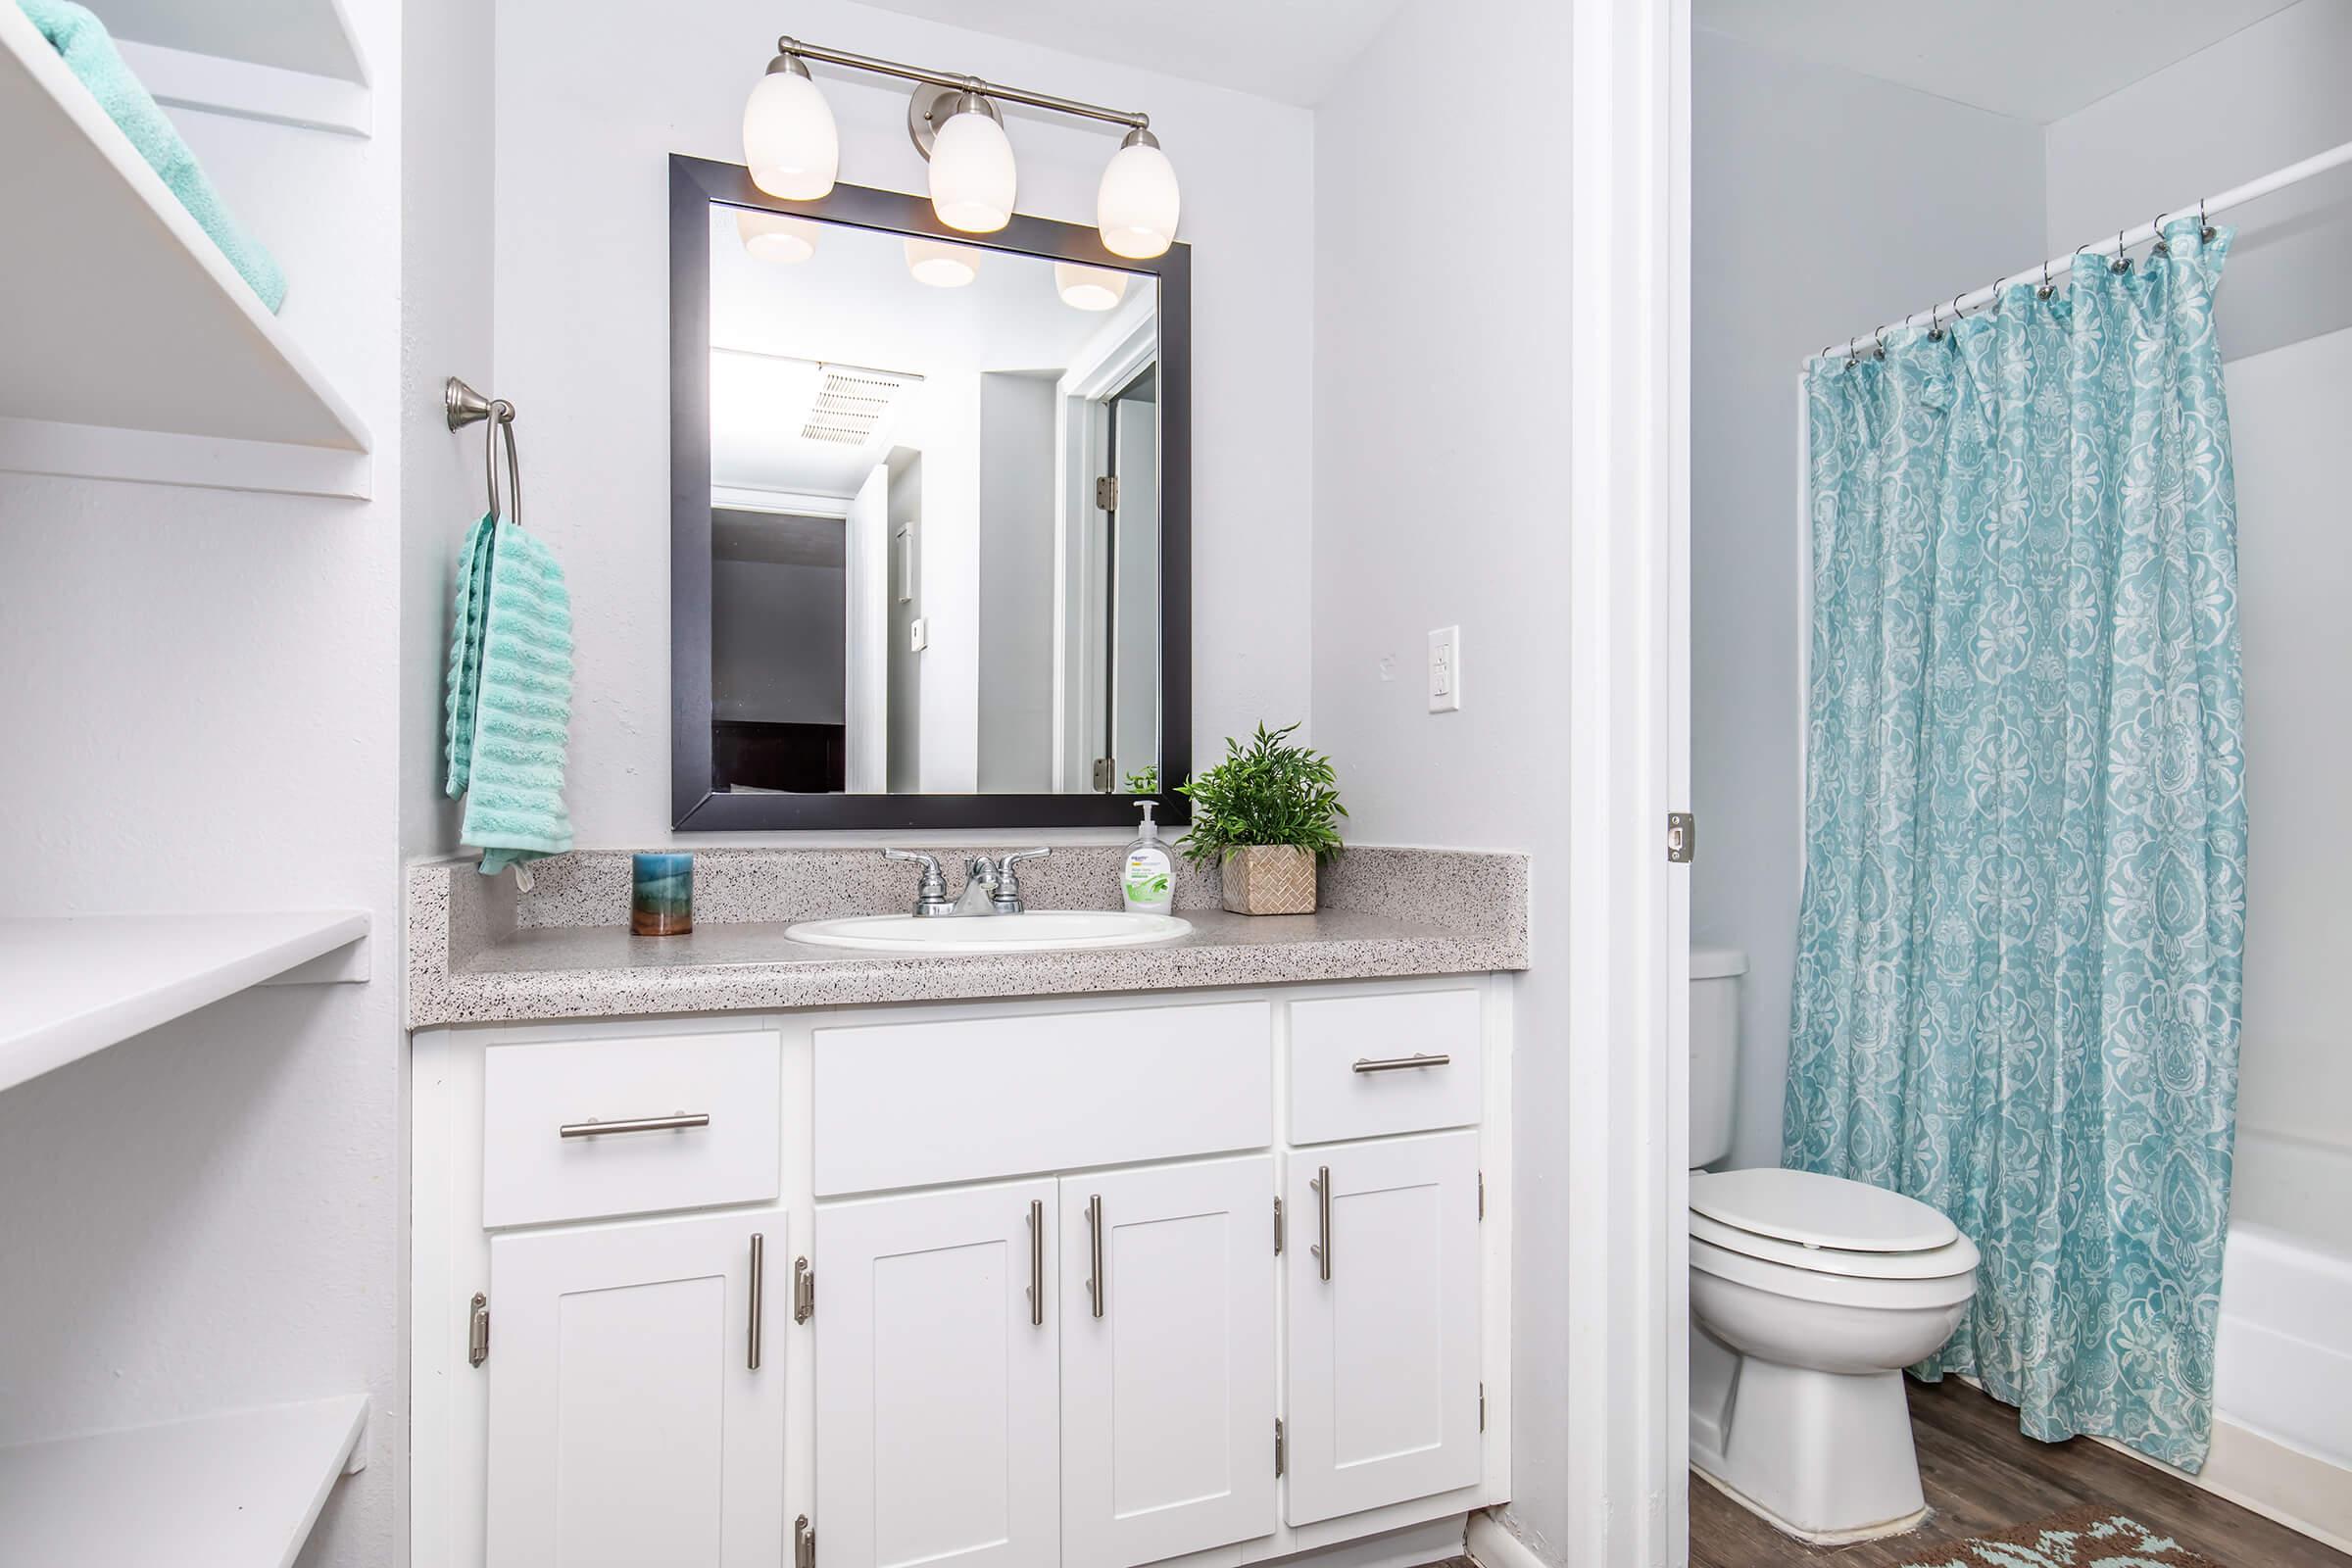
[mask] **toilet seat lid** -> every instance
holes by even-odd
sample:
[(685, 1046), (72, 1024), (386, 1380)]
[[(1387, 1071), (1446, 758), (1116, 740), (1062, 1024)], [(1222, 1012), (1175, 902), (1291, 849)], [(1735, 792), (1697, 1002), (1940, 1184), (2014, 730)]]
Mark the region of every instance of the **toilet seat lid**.
[(1868, 1253), (1911, 1253), (1945, 1248), (1961, 1237), (1951, 1220), (1929, 1204), (1868, 1184), (1811, 1172), (1767, 1167), (1724, 1172), (1692, 1174), (1690, 1183), (1690, 1211), (1738, 1231), (1807, 1248)]

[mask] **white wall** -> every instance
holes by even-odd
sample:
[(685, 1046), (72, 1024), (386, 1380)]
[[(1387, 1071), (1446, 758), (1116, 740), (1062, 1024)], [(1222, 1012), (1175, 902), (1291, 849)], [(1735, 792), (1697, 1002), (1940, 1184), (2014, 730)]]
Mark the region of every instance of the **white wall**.
[[(1185, 182), (1184, 235), (1195, 248), (1195, 731), (1205, 739), (1304, 714), (1310, 686), (1303, 590), (1309, 567), (1308, 390), (1313, 318), (1311, 116), (1296, 107), (832, 0), (810, 0), (784, 19), (755, 0), (716, 0), (663, 11), (655, 37), (613, 9), (544, 0), (501, 0), (497, 7), (497, 358), (507, 394), (524, 411), (533, 523), (566, 566), (578, 638), (569, 806), (581, 845), (642, 845), (669, 838), (667, 616), (667, 292), (666, 156), (673, 151), (739, 162), (740, 109), (782, 24), (812, 41), (960, 69), (1057, 93), (1147, 108)], [(1007, 124), (1020, 156), (1022, 212), (1091, 222), (1097, 182), (1115, 136), (1008, 108)], [(923, 189), (923, 166), (905, 133), (906, 92), (818, 68), (842, 129), (845, 181), (903, 190)]]
[[(2233, 186), (2351, 139), (2352, 5), (2340, 0), (2304, 0), (2050, 126), (2047, 135), (2047, 234), (2051, 252), (2152, 220), (2161, 209)], [(2352, 169), (2340, 171), (2238, 210), (2220, 220), (2239, 226), (2217, 310), (2225, 356), (2250, 355), (2352, 324), (2352, 291), (2343, 286), (2352, 246)]]
[(2352, 328), (2232, 362), (2228, 376), (2240, 514), (2239, 604), (2246, 698), (2245, 774), (2251, 824), (2234, 1215), (2352, 1252), (2352, 1030), (2338, 979), (2352, 945), (2352, 838), (2337, 828), (2352, 751), (2342, 680), (2352, 658), (2344, 608), (2352, 597), (2352, 515), (2342, 496), (2341, 456), (2352, 424)]
[(979, 612), (979, 689), (978, 786), (985, 791), (1048, 792), (1053, 786), (1054, 642), (1055, 626), (1055, 382), (1050, 377), (990, 372), (982, 376), (981, 413)]
[(1798, 585), (1807, 556), (1797, 513), (1798, 367), (1803, 356), (2043, 256), (2040, 128), (1838, 69), (1802, 63), (1704, 29), (1694, 34), (1692, 158), (1691, 622), (1692, 795), (1699, 825), (1692, 890), (1692, 941), (1735, 946), (1748, 953), (1733, 1165), (1778, 1164), (1797, 905), (1802, 884)]
[[(1567, 1535), (1569, 1282), (1564, 1274), (1567, 927), (1562, 797), (1569, 744), (1563, 677), (1569, 403), (1566, 270), (1572, 218), (1558, 85), (1568, 47), (1568, 8), (1523, 0), (1482, 8), (1476, 29), (1441, 0), (1409, 0), (1366, 53), (1343, 73), (1317, 121), (1313, 608), (1312, 741), (1336, 760), (1356, 840), (1536, 851), (1533, 967), (1517, 988), (1515, 1323), (1513, 1528), (1554, 1558)], [(1422, 679), (1428, 629), (1460, 625), (1465, 705), (1458, 713), (1428, 714)], [(1224, 585), (1204, 576), (1199, 597), (1213, 605)]]
[[(0, 475), (0, 652), (10, 760), (0, 771), (0, 816), (13, 830), (0, 913), (46, 916), (94, 911), (351, 906), (372, 913), (372, 983), (257, 989), (0, 1095), (0, 1444), (355, 1391), (375, 1399), (368, 1470), (334, 1489), (303, 1562), (376, 1568), (405, 1558), (406, 1392), (402, 1350), (404, 1206), (399, 880), (400, 828), (412, 805), (423, 838), (431, 812), (404, 767), (418, 712), (404, 688), (403, 579), (433, 573), (404, 549), (403, 260), (404, 15), (392, 0), (349, 4), (374, 85), (373, 137), (354, 138), (185, 112), (174, 117), (229, 204), (283, 264), (292, 281), (282, 319), (374, 432), (371, 502)], [(458, 0), (411, 0), (405, 11), (419, 32), (466, 27)], [(463, 91), (464, 69), (416, 87)]]

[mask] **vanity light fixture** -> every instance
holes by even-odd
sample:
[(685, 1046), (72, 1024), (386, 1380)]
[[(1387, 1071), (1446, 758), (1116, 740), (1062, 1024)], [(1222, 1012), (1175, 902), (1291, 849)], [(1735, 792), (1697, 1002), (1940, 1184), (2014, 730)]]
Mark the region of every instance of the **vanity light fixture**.
[(793, 52), (779, 52), (750, 96), (743, 117), (744, 157), (754, 183), (767, 194), (794, 200), (815, 200), (829, 194), (836, 181), (839, 160), (839, 133), (829, 105), (811, 79), (806, 64)]
[(1003, 229), (1012, 216), (1018, 172), (997, 103), (1004, 102), (1127, 127), (1126, 135), (1103, 172), (1098, 195), (1098, 221), (1104, 248), (1116, 255), (1145, 260), (1163, 254), (1175, 240), (1181, 198), (1175, 172), (1144, 115), (847, 51), (813, 46), (786, 35), (745, 111), (746, 162), (759, 188), (787, 199), (813, 200), (830, 191), (838, 169), (839, 137), (829, 109), (808, 74), (807, 61), (815, 61), (915, 82), (908, 113), (909, 134), (930, 165), (928, 183), (934, 211), (941, 223), (966, 232), (987, 233)]
[(909, 237), (904, 242), (908, 270), (916, 281), (933, 287), (954, 288), (967, 285), (976, 279), (980, 254), (972, 248), (935, 239)]
[(1056, 289), (1065, 304), (1081, 311), (1100, 312), (1113, 309), (1122, 299), (1128, 284), (1128, 273), (1067, 262), (1054, 262), (1054, 276)]
[(737, 209), (736, 221), (739, 237), (747, 254), (756, 260), (773, 264), (792, 265), (809, 260), (815, 254), (818, 225), (809, 220), (762, 209)]

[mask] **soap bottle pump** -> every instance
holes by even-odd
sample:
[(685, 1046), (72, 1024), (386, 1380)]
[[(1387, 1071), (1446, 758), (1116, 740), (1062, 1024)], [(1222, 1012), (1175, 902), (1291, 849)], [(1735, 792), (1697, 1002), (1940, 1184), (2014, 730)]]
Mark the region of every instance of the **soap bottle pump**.
[(1135, 803), (1142, 814), (1141, 835), (1127, 847), (1121, 884), (1124, 908), (1129, 911), (1167, 914), (1172, 905), (1172, 861), (1154, 821), (1155, 803), (1147, 799)]

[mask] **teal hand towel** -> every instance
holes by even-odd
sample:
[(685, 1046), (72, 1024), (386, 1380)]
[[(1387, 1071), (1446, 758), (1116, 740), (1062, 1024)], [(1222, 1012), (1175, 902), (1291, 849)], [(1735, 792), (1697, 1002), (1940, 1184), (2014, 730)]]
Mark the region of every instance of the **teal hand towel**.
[(287, 284), (276, 261), (234, 220), (181, 137), (121, 57), (103, 24), (86, 8), (70, 0), (18, 0), (19, 6), (134, 147), (273, 314), (281, 308)]
[(571, 607), (560, 565), (543, 543), (517, 526), (484, 516), (469, 528), (459, 562), (446, 703), (447, 794), (465, 799), (460, 840), (484, 851), (479, 871), (492, 875), (514, 863), (570, 850), (573, 835), (564, 802), (572, 672)]

